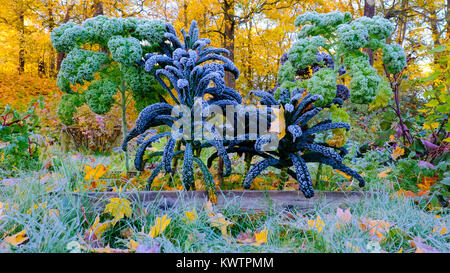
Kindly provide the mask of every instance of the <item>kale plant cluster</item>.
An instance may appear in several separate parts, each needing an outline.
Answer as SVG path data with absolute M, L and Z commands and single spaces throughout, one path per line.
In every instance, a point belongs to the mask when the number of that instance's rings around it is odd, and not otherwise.
M 295 24 L 299 29 L 297 39 L 282 60 L 278 76 L 278 87 L 274 94 L 263 91 L 252 91 L 259 99 L 259 106 L 276 106 L 281 112 L 277 117 L 271 112 L 263 116 L 261 110 L 256 110 L 256 116 L 265 118 L 269 127 L 277 123 L 281 129 L 277 134 L 258 135 L 256 139 L 223 139 L 221 128 L 207 124 L 208 106 L 217 106 L 226 111 L 227 106 L 243 106 L 241 94 L 225 85 L 225 73 L 232 73 L 238 79 L 239 71 L 230 59 L 228 50 L 210 46 L 211 41 L 206 38 L 200 38 L 197 23 L 193 21 L 188 32 L 182 30 L 180 38 L 171 24 L 165 24 L 160 21 L 141 20 L 132 18 L 122 19 L 109 18 L 102 16 L 87 20 L 81 26 L 69 22 L 52 32 L 52 40 L 57 50 L 68 53 L 58 77 L 58 86 L 69 94 L 62 98 L 60 114 L 67 122 L 78 106 L 86 101 L 96 113 L 107 113 L 114 102 L 115 90 L 130 89 L 142 108 L 135 126 L 124 138 L 122 149 L 127 152 L 129 140 L 139 137 L 134 163 L 137 170 L 144 171 L 146 162 L 144 158 L 161 157 L 160 161 L 153 170 L 148 182 L 149 187 L 160 172 L 174 173 L 177 161 L 182 158 L 181 178 L 186 191 L 194 187 L 194 162 L 202 173 L 209 192 L 215 192 L 216 186 L 208 169 L 215 158 L 221 157 L 225 165 L 225 177 L 231 173 L 230 153 L 245 153 L 251 157 L 262 157 L 261 161 L 251 167 L 244 180 L 244 187 L 249 188 L 256 177 L 269 166 L 287 170 L 288 174 L 298 181 L 300 189 L 308 199 L 314 195 L 311 177 L 307 166 L 308 162 L 328 165 L 357 179 L 361 187 L 366 183 L 358 173 L 343 164 L 343 159 L 347 153 L 345 146 L 347 133 L 350 129 L 348 116 L 343 105 L 346 100 L 359 104 L 368 104 L 375 100 L 375 107 L 386 104 L 392 91 L 371 65 L 368 56 L 363 49 L 368 48 L 375 52 L 379 50 L 383 55 L 382 61 L 389 73 L 397 73 L 406 66 L 404 50 L 399 46 L 385 43 L 394 29 L 388 20 L 378 17 L 352 19 L 350 13 L 332 12 L 324 14 L 309 12 L 296 17 Z M 174 127 L 180 119 L 187 116 L 193 117 L 187 135 L 186 128 L 170 132 L 149 133 L 162 126 Z M 148 147 L 162 138 L 169 138 L 164 149 L 144 156 Z M 205 164 L 200 157 L 201 149 L 213 147 L 216 151 Z M 192 134 L 198 128 L 203 128 L 212 137 L 198 141 Z M 269 152 L 263 148 L 276 137 L 278 145 Z M 89 83 L 84 93 L 73 91 L 73 86 Z M 162 93 L 167 96 L 158 96 L 160 102 L 148 103 L 146 99 Z M 247 112 L 244 126 L 247 131 L 250 126 Z M 235 114 L 231 121 L 232 126 L 236 126 L 237 118 Z

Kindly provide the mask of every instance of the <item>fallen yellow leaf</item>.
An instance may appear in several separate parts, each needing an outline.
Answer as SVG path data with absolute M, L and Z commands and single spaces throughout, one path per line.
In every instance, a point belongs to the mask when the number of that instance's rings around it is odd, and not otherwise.
M 130 250 L 134 250 L 135 252 L 136 248 L 140 245 L 140 243 L 131 239 L 127 245 Z
M 347 173 L 341 172 L 343 171 L 336 170 L 337 172 L 338 173 L 344 176 L 345 178 L 349 179 L 353 178 L 351 176 L 346 174 Z
M 255 233 L 255 239 L 256 241 L 254 245 L 257 246 L 261 246 L 259 245 L 263 244 L 267 242 L 268 233 L 268 229 L 266 228 L 264 229 L 258 233 Z
M 395 160 L 401 156 L 404 155 L 404 149 L 398 146 L 396 146 L 394 150 L 392 152 L 392 156 L 394 160 Z
M 227 234 L 227 227 L 233 224 L 233 223 L 229 221 L 220 213 L 214 215 L 209 217 L 208 222 L 210 222 L 210 223 L 212 227 L 216 227 L 220 229 L 223 235 Z
M 186 221 L 190 223 L 195 221 L 198 217 L 198 215 L 197 215 L 194 207 L 193 211 L 185 211 L 186 218 L 182 218 Z
M 369 231 L 369 235 L 378 239 L 378 241 L 381 241 L 389 230 L 392 225 L 391 223 L 386 222 L 382 220 L 373 220 L 369 218 L 362 218 L 359 224 L 361 229 L 363 230 L 367 230 Z
M 126 249 L 122 249 L 112 248 L 108 246 L 107 247 L 101 248 L 95 248 L 91 249 L 91 252 L 96 253 L 129 253 L 130 250 Z
M 96 239 L 100 239 L 103 233 L 109 228 L 115 225 L 117 221 L 117 220 L 108 221 L 103 223 L 100 223 L 100 219 L 98 214 L 93 224 L 88 230 L 88 231 L 90 234 L 94 233 Z
M 26 231 L 25 229 L 18 233 L 4 238 L 4 242 L 8 243 L 14 246 L 18 246 L 18 245 L 22 244 L 29 239 L 27 235 Z
M 104 166 L 105 165 L 99 164 L 94 168 L 90 167 L 92 166 L 86 165 L 85 168 L 85 174 L 86 172 L 84 179 L 87 181 L 97 180 L 105 174 L 109 168 Z
M 104 212 L 107 213 L 111 214 L 114 218 L 116 221 L 125 217 L 130 217 L 132 213 L 131 205 L 130 201 L 124 198 L 110 198 L 109 201 L 110 201 L 105 207 L 105 208 Z

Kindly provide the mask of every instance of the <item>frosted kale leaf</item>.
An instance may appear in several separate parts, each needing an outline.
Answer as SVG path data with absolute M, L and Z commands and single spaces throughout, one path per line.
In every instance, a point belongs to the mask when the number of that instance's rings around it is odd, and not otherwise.
M 95 52 L 82 49 L 76 48 L 69 52 L 66 58 L 62 61 L 61 65 L 61 69 L 59 73 L 62 78 L 66 80 L 72 84 L 84 84 L 85 81 L 89 82 L 94 80 L 94 73 L 99 72 L 100 66 L 108 61 L 108 57 L 107 54 L 100 52 Z
M 405 53 L 403 49 L 400 45 L 396 44 L 387 44 L 383 46 L 383 62 L 386 66 L 387 69 L 389 73 L 396 74 L 401 72 L 406 66 L 406 57 Z
M 111 53 L 113 59 L 117 62 L 128 66 L 132 65 L 136 63 L 142 59 L 143 51 L 139 40 L 133 37 L 129 37 L 125 38 L 121 36 L 113 36 L 108 42 L 108 47 Z
M 289 61 L 288 61 L 283 64 L 285 65 L 280 66 L 278 73 L 278 80 L 279 82 L 290 81 L 294 81 L 294 79 L 296 75 L 296 69 L 293 67 L 291 62 Z
M 55 28 L 51 34 L 51 41 L 54 47 L 57 51 L 62 52 L 68 53 L 73 49 L 81 45 L 86 43 L 89 39 L 89 32 L 82 27 L 72 22 L 69 22 L 57 28 Z
M 88 88 L 84 93 L 85 100 L 87 105 L 91 108 L 91 110 L 97 114 L 104 114 L 109 112 L 115 100 L 113 97 L 116 94 L 119 83 L 106 78 L 107 79 L 100 79 L 91 84 Z
M 376 110 L 387 106 L 393 94 L 393 92 L 388 81 L 382 80 L 378 86 L 377 94 L 376 95 L 375 99 L 371 102 L 369 106 L 369 110 Z
M 288 59 L 296 69 L 303 69 L 308 65 L 314 62 L 319 51 L 319 47 L 323 47 L 325 45 L 326 39 L 319 36 L 315 36 L 311 38 L 303 38 L 296 41 L 288 51 Z
M 81 96 L 77 94 L 73 95 L 65 94 L 61 96 L 61 101 L 58 106 L 57 113 L 61 120 L 64 124 L 70 125 L 74 123 L 73 118 L 74 115 L 77 111 L 77 107 L 81 107 L 84 102 L 84 98 Z
M 356 22 L 363 24 L 367 29 L 370 39 L 374 39 L 383 40 L 387 38 L 391 35 L 393 31 L 393 27 L 392 23 L 388 20 L 384 18 L 377 16 L 372 17 L 374 18 L 364 17 L 366 16 L 355 19 L 355 23 Z
M 154 77 L 149 75 L 142 79 L 144 68 L 137 63 L 143 60 L 144 55 L 154 43 L 158 43 L 164 39 L 164 31 L 160 31 L 164 24 L 160 21 L 154 21 L 132 18 L 110 18 L 106 16 L 98 16 L 86 20 L 80 25 L 70 22 L 54 29 L 51 34 L 51 41 L 57 51 L 68 53 L 66 57 L 62 62 L 60 71 L 57 78 L 57 86 L 63 91 L 72 95 L 82 93 L 84 100 L 94 112 L 104 114 L 108 112 L 114 101 L 114 94 L 119 93 L 132 92 L 134 98 L 139 99 L 138 105 L 142 107 L 141 103 L 152 103 L 158 100 L 158 94 L 161 94 L 162 88 L 156 86 Z M 68 105 L 68 95 L 65 100 L 61 102 L 59 116 L 64 123 L 72 123 L 71 119 L 75 110 L 72 104 Z M 83 85 L 88 88 L 80 88 L 76 85 Z M 148 82 L 141 81 L 145 78 Z M 69 106 L 67 110 L 62 109 Z
M 369 62 L 366 58 L 357 58 L 354 62 L 350 64 L 350 70 L 351 82 L 350 80 L 351 99 L 350 97 L 351 102 L 359 104 L 367 104 L 371 102 L 375 97 L 378 89 L 378 85 L 381 81 L 381 79 L 378 75 L 376 69 L 371 66 Z
M 149 21 L 151 20 L 141 20 L 137 22 L 135 32 L 136 32 L 136 36 L 142 40 L 144 40 L 151 44 L 158 44 L 162 43 L 164 39 L 164 35 L 166 32 L 166 28 L 165 23 L 159 20 Z
M 357 50 L 364 47 L 367 43 L 369 38 L 369 34 L 367 28 L 362 24 L 356 21 L 351 22 L 353 23 L 347 24 L 343 24 L 338 27 L 336 33 L 338 38 L 338 42 L 339 46 L 342 46 L 343 50 Z
M 336 79 L 345 74 L 350 77 L 349 90 L 342 85 L 337 85 L 336 98 L 347 99 L 350 93 L 351 102 L 361 104 L 368 104 L 374 99 L 381 79 L 374 68 L 370 65 L 368 55 L 361 50 L 368 47 L 374 51 L 382 49 L 383 53 L 383 62 L 388 73 L 396 74 L 401 72 L 406 65 L 405 54 L 401 46 L 386 43 L 387 38 L 392 34 L 393 26 L 387 19 L 376 16 L 372 18 L 363 17 L 352 20 L 350 14 L 336 11 L 322 14 L 315 12 L 308 12 L 298 16 L 294 24 L 300 28 L 298 32 L 298 40 L 294 42 L 287 54 L 289 62 L 284 62 L 279 70 L 278 87 L 291 89 L 297 87 L 307 88 L 310 93 L 323 95 L 326 105 L 332 99 L 331 90 L 335 84 L 330 81 L 323 82 L 325 71 L 316 76 L 312 76 L 327 67 L 336 74 Z M 291 66 L 296 70 L 293 78 Z
M 308 81 L 307 86 L 309 93 L 315 95 L 319 95 L 323 98 L 320 102 L 316 102 L 315 105 L 322 107 L 329 104 L 336 97 L 336 93 L 337 85 L 336 86 L 337 77 L 336 73 L 332 69 L 328 68 L 325 68 L 320 70 L 311 77 Z
M 338 26 L 347 22 L 351 20 L 351 14 L 347 12 L 343 13 L 336 11 L 331 12 L 327 13 L 319 13 L 314 11 L 312 12 L 307 12 L 298 16 L 294 22 L 295 26 L 299 27 L 303 26 L 298 33 L 298 38 L 305 38 L 305 37 L 322 35 L 326 36 L 334 30 Z

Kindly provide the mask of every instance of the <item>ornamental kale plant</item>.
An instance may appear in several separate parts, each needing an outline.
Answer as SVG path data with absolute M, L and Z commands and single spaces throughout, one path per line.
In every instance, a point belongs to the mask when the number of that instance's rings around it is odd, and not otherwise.
M 164 40 L 165 27 L 164 23 L 158 20 L 152 21 L 144 19 L 128 18 L 109 18 L 105 16 L 99 16 L 85 20 L 81 25 L 70 22 L 54 29 L 51 35 L 51 41 L 57 51 L 67 53 L 57 77 L 57 86 L 66 93 L 62 98 L 58 108 L 58 114 L 62 122 L 66 124 L 73 124 L 73 115 L 82 104 L 86 103 L 92 111 L 98 114 L 107 114 L 114 104 L 119 104 L 122 110 L 122 128 L 124 139 L 127 134 L 126 109 L 127 105 L 130 101 L 129 92 L 134 97 L 138 111 L 149 104 L 157 101 L 162 89 L 152 75 L 145 73 L 143 67 L 138 64 L 146 53 L 158 52 L 160 43 Z M 115 94 L 120 93 L 120 102 L 116 101 Z M 128 173 L 128 156 L 126 152 L 126 170 Z
M 296 179 L 305 197 L 309 198 L 314 195 L 310 174 L 306 162 L 312 162 L 323 163 L 343 172 L 359 180 L 359 186 L 365 186 L 365 181 L 359 174 L 343 164 L 343 157 L 347 154 L 347 150 L 340 146 L 317 141 L 315 135 L 330 130 L 342 130 L 347 131 L 351 128 L 348 123 L 348 115 L 342 114 L 339 107 L 343 102 L 341 98 L 334 98 L 330 104 L 323 107 L 314 106 L 316 101 L 323 101 L 322 95 L 312 95 L 303 89 L 295 88 L 291 90 L 282 87 L 278 100 L 270 93 L 262 91 L 252 91 L 256 96 L 261 97 L 259 104 L 269 106 L 281 106 L 282 112 L 282 122 L 287 130 L 282 130 L 278 136 L 269 134 L 260 137 L 255 141 L 243 141 L 230 144 L 227 148 L 228 152 L 248 153 L 252 156 L 259 156 L 265 159 L 251 167 L 244 180 L 244 188 L 249 189 L 253 181 L 260 173 L 270 166 L 282 169 L 287 169 L 287 173 Z M 310 121 L 325 108 L 329 108 L 330 118 L 311 125 Z M 264 151 L 264 146 L 274 137 L 279 137 L 278 147 L 270 151 Z M 213 153 L 208 163 L 218 155 Z M 295 171 L 291 171 L 290 167 L 294 167 Z
M 392 91 L 388 92 L 389 85 L 384 82 L 371 65 L 368 56 L 362 49 L 368 48 L 373 51 L 382 50 L 384 65 L 389 73 L 399 73 L 406 65 L 406 59 L 402 47 L 386 44 L 386 39 L 393 31 L 392 25 L 388 20 L 378 17 L 370 18 L 364 17 L 352 20 L 350 13 L 334 12 L 323 14 L 309 12 L 298 16 L 294 23 L 299 29 L 297 39 L 282 60 L 278 75 L 278 87 L 273 95 L 259 91 L 253 94 L 262 97 L 260 105 L 280 105 L 284 111 L 284 116 L 286 132 L 281 133 L 278 148 L 271 152 L 263 152 L 261 148 L 269 141 L 270 135 L 261 137 L 255 142 L 246 142 L 236 143 L 234 147 L 229 147 L 228 151 L 243 151 L 266 158 L 251 168 L 244 181 L 244 187 L 249 188 L 254 178 L 269 166 L 280 168 L 298 180 L 305 197 L 312 197 L 314 193 L 306 162 L 319 162 L 318 175 L 319 181 L 322 164 L 326 164 L 359 180 L 360 187 L 365 185 L 364 179 L 360 175 L 343 164 L 342 161 L 347 152 L 344 147 L 349 128 L 349 116 L 341 105 L 349 98 L 351 102 L 359 104 L 369 104 L 377 98 L 376 105 L 384 103 L 390 98 Z M 323 109 L 328 109 L 328 118 L 314 125 L 309 124 L 312 118 L 318 115 Z M 315 135 L 323 132 L 324 138 L 323 142 L 318 142 Z M 329 129 L 333 132 L 333 137 L 327 139 Z M 349 80 L 349 89 L 344 83 Z M 292 165 L 296 172 L 289 169 Z
M 146 54 L 145 70 L 153 75 L 171 97 L 172 105 L 166 102 L 153 104 L 145 108 L 139 115 L 135 127 L 124 140 L 122 149 L 126 151 L 128 143 L 131 139 L 141 135 L 138 141 L 139 148 L 136 153 L 135 162 L 136 169 L 142 171 L 145 165 L 143 158 L 145 151 L 154 142 L 164 137 L 170 137 L 163 151 L 151 153 L 149 157 L 162 156 L 162 160 L 153 171 L 148 181 L 148 188 L 156 176 L 163 170 L 168 173 L 173 173 L 172 161 L 175 157 L 183 155 L 182 181 L 185 189 L 189 190 L 193 184 L 194 160 L 202 172 L 209 192 L 215 192 L 215 186 L 211 175 L 208 169 L 199 157 L 202 148 L 214 147 L 224 159 L 226 169 L 225 176 L 231 172 L 231 162 L 227 154 L 222 140 L 215 126 L 207 126 L 204 113 L 211 106 L 217 106 L 224 109 L 226 105 L 239 105 L 242 100 L 241 96 L 234 90 L 225 86 L 224 76 L 226 71 L 233 73 L 237 79 L 239 72 L 233 62 L 220 54 L 229 54 L 227 49 L 209 47 L 210 39 L 200 38 L 197 23 L 193 21 L 187 34 L 182 29 L 183 43 L 179 40 L 172 25 L 166 24 L 165 40 L 159 44 L 164 54 Z M 189 128 L 182 128 L 184 132 L 179 135 L 168 132 L 147 137 L 146 131 L 150 128 L 165 125 L 172 127 L 175 121 L 184 115 L 188 117 Z M 197 128 L 204 128 L 212 136 L 210 140 L 202 140 L 194 139 L 193 134 Z M 198 121 L 193 118 L 201 116 Z M 167 79 L 169 84 L 162 80 Z M 182 113 L 179 109 L 185 109 Z M 196 109 L 202 109 L 199 113 Z M 175 147 L 180 147 L 176 151 Z M 171 115 L 174 113 L 179 116 Z
M 394 44 L 387 44 L 386 39 L 393 33 L 393 25 L 386 19 L 376 16 L 372 18 L 363 17 L 352 20 L 351 14 L 336 11 L 327 13 L 308 12 L 297 17 L 294 24 L 300 28 L 297 35 L 297 39 L 287 53 L 287 59 L 280 68 L 278 76 L 279 85 L 286 88 L 303 87 L 312 95 L 322 95 L 322 100 L 315 102 L 316 106 L 324 106 L 329 104 L 336 95 L 337 81 L 349 80 L 349 88 L 351 92 L 350 102 L 360 104 L 370 104 L 378 95 L 377 104 L 383 104 L 393 93 L 386 93 L 386 85 L 381 83 L 385 81 L 377 74 L 377 70 L 370 65 L 369 56 L 361 49 L 368 48 L 374 52 L 381 51 L 383 56 L 382 60 L 388 72 L 394 74 L 399 73 L 406 65 L 405 54 L 401 46 Z
M 244 187 L 249 188 L 254 178 L 270 165 L 286 171 L 298 180 L 305 197 L 312 197 L 314 193 L 306 162 L 319 162 L 318 177 L 320 181 L 320 172 L 322 164 L 326 164 L 359 180 L 360 187 L 365 185 L 364 179 L 360 175 L 343 164 L 342 161 L 347 152 L 344 147 L 349 128 L 349 116 L 341 105 L 349 98 L 351 102 L 359 104 L 369 104 L 377 97 L 376 104 L 385 103 L 393 92 L 386 92 L 388 87 L 371 65 L 367 54 L 361 50 L 367 47 L 374 51 L 381 49 L 383 54 L 383 62 L 389 73 L 399 73 L 406 65 L 405 54 L 400 46 L 386 44 L 386 39 L 393 31 L 392 25 L 388 20 L 378 17 L 370 18 L 364 17 L 352 20 L 350 13 L 335 12 L 325 13 L 309 12 L 296 17 L 295 25 L 300 28 L 297 39 L 283 59 L 278 75 L 278 87 L 273 95 L 259 91 L 253 93 L 262 98 L 260 104 L 269 106 L 280 105 L 284 111 L 284 127 L 288 131 L 281 134 L 278 148 L 271 152 L 263 152 L 262 148 L 273 135 L 262 136 L 255 143 L 247 141 L 235 144 L 235 147 L 229 147 L 228 151 L 245 152 L 266 158 L 250 169 L 244 181 Z M 328 109 L 328 118 L 314 125 L 308 123 L 324 109 Z M 323 142 L 316 141 L 318 132 L 324 134 Z M 332 138 L 327 138 L 329 129 L 333 134 Z M 344 83 L 349 80 L 349 89 Z M 289 169 L 292 165 L 296 172 Z

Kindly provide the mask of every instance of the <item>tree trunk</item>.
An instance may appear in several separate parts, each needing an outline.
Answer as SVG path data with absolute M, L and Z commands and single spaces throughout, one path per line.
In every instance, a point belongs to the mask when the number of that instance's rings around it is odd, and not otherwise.
M 234 15 L 234 4 L 235 6 L 234 0 L 226 0 L 223 5 L 224 15 L 224 21 L 225 25 L 223 41 L 223 47 L 230 52 L 229 59 L 234 62 L 235 37 L 235 29 L 236 23 Z M 228 87 L 235 89 L 235 78 L 233 74 L 229 72 L 225 72 L 225 82 Z
M 447 40 L 450 40 L 450 0 L 447 0 L 446 11 L 446 36 Z
M 23 74 L 25 69 L 25 30 L 24 17 L 24 13 L 22 9 L 19 13 L 18 30 L 19 28 L 19 55 L 18 62 L 19 60 L 18 71 L 19 75 Z
M 223 38 L 223 47 L 231 53 L 228 57 L 234 63 L 234 52 L 235 42 L 234 38 L 235 34 L 235 28 L 236 24 L 234 14 L 234 0 L 225 0 L 223 4 L 224 16 L 224 20 L 225 26 Z M 222 185 L 223 183 L 223 174 L 224 162 L 222 157 L 218 157 L 218 176 L 219 184 Z M 225 84 L 229 87 L 235 89 L 235 78 L 233 74 L 229 72 L 225 72 Z
M 104 15 L 103 1 L 95 1 L 92 7 L 93 11 L 93 16 L 91 17 L 95 17 L 100 15 Z
M 61 52 L 59 52 L 57 53 L 56 68 L 59 73 L 61 66 L 61 64 L 63 60 L 65 57 L 65 53 Z M 62 22 L 63 23 L 67 23 L 70 19 L 70 14 L 74 6 L 74 4 L 68 6 L 65 16 Z
M 55 64 L 56 66 L 55 60 L 56 62 L 55 55 L 55 51 L 52 47 L 50 50 L 49 63 L 49 77 L 54 78 L 56 75 L 57 71 L 55 71 Z M 49 32 L 51 33 L 55 27 L 56 25 L 54 20 L 53 11 L 51 7 L 49 6 L 47 10 L 48 10 L 48 14 L 49 20 L 48 24 L 49 26 Z
M 375 0 L 365 0 L 364 9 L 364 16 L 371 18 L 375 15 Z M 373 67 L 374 61 L 373 53 L 372 49 L 368 48 L 364 48 L 364 52 L 368 54 L 370 63 Z
M 187 30 L 189 26 L 188 25 L 188 7 L 187 0 L 184 0 L 182 9 L 183 7 L 184 25 L 185 29 Z
M 433 10 L 430 15 L 431 20 L 430 21 L 431 29 L 434 45 L 434 47 L 441 45 L 440 36 L 437 19 L 437 11 L 435 10 Z M 435 54 L 434 52 L 434 64 L 438 65 L 439 63 L 440 54 L 436 52 Z
M 247 40 L 248 50 L 247 52 L 248 56 L 246 74 L 247 88 L 252 89 L 253 86 L 252 81 L 252 57 L 253 53 L 252 40 L 252 27 L 253 25 L 251 20 L 249 23 L 249 27 L 247 35 Z

